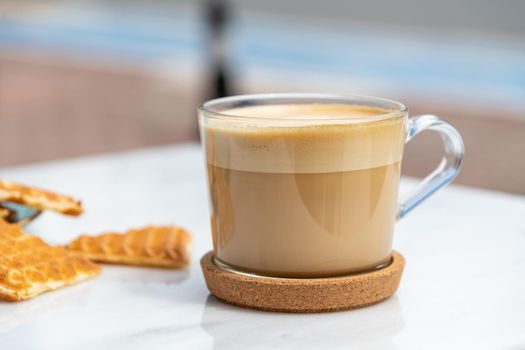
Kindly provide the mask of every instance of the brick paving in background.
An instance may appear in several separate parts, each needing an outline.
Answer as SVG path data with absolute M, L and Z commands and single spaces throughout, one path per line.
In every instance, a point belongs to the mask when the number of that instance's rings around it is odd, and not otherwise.
M 180 88 L 163 80 L 137 74 L 114 72 L 63 65 L 45 64 L 4 59 L 0 59 L 0 166 L 34 162 L 88 154 L 107 152 L 186 141 L 197 137 L 195 108 L 199 96 L 198 92 L 184 86 Z

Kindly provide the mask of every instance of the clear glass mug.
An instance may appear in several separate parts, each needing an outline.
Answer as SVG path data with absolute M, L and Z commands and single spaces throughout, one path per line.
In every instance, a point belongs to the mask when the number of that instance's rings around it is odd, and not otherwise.
M 298 278 L 328 277 L 355 273 L 379 268 L 389 263 L 395 222 L 403 217 L 438 189 L 451 182 L 459 172 L 465 148 L 460 134 L 448 123 L 433 115 L 423 115 L 408 119 L 408 110 L 402 103 L 375 97 L 323 94 L 261 94 L 229 97 L 208 101 L 199 108 L 199 123 L 207 170 L 214 257 L 217 264 L 230 270 L 267 276 Z M 431 130 L 440 134 L 444 144 L 444 156 L 441 164 L 409 194 L 397 203 L 403 146 L 423 130 Z

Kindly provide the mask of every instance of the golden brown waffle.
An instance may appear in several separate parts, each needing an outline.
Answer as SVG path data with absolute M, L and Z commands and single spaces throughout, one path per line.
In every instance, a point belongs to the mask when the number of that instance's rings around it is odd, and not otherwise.
M 81 214 L 83 210 L 81 202 L 71 197 L 62 195 L 10 182 L 6 181 L 0 180 L 0 201 L 6 201 L 18 203 L 31 207 L 38 210 L 52 210 L 63 214 L 76 216 Z
M 191 235 L 183 229 L 172 226 L 150 226 L 136 230 L 130 230 L 125 233 L 116 233 L 110 232 L 95 236 L 82 235 L 71 243 L 68 247 L 71 252 L 76 252 L 89 259 L 99 262 L 164 267 L 181 267 L 189 264 L 189 260 L 191 239 Z
M 25 234 L 18 225 L 9 224 L 0 219 L 0 299 L 11 301 L 18 301 L 34 297 L 44 292 L 79 282 L 96 275 L 100 272 L 100 267 L 85 258 L 70 253 L 62 247 L 50 246 L 37 237 Z

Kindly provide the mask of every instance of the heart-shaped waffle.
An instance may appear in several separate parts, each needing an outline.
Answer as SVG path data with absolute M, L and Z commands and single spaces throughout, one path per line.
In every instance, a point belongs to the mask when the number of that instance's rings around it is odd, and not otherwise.
M 48 245 L 38 237 L 27 235 L 17 224 L 10 224 L 0 219 L 0 298 L 9 301 L 18 301 L 34 297 L 42 293 L 85 280 L 96 275 L 101 271 L 100 267 L 85 258 L 71 253 L 62 247 Z

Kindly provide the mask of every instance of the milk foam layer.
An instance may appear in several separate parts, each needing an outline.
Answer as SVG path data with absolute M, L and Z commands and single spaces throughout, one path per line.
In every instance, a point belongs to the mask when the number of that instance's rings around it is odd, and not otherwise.
M 401 160 L 405 136 L 405 113 L 396 112 L 386 117 L 380 116 L 393 111 L 368 106 L 337 104 L 298 104 L 296 105 L 273 105 L 238 108 L 221 112 L 224 114 L 251 118 L 206 118 L 202 124 L 202 135 L 205 139 L 208 164 L 238 170 L 257 172 L 286 173 L 313 173 L 346 171 L 366 169 L 392 164 Z

